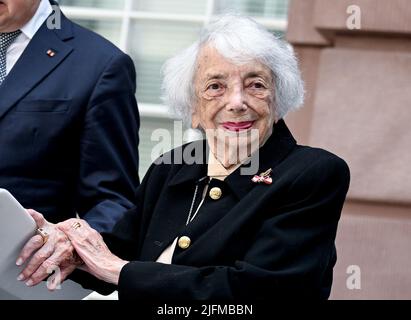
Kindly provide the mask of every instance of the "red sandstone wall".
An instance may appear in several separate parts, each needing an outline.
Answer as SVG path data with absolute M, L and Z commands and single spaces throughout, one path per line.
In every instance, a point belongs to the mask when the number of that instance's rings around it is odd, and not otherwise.
M 299 57 L 307 92 L 304 109 L 288 116 L 286 120 L 295 134 L 299 143 L 325 148 L 343 157 L 350 166 L 352 178 L 348 199 L 344 209 L 337 237 L 338 260 L 331 299 L 411 299 L 411 0 L 291 0 L 287 38 L 293 45 Z M 361 271 L 361 289 L 348 289 L 346 283 L 349 276 L 346 269 L 351 265 L 359 266 Z M 347 12 L 347 7 L 354 4 L 361 9 L 361 28 L 353 31 L 346 27 L 351 14 Z

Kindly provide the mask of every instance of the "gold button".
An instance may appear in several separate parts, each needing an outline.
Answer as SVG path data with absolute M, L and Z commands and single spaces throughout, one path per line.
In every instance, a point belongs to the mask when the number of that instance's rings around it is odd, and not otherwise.
M 222 191 L 221 189 L 217 187 L 214 187 L 210 190 L 209 195 L 213 200 L 218 200 L 222 195 Z
M 191 243 L 191 239 L 190 238 L 186 236 L 183 236 L 179 238 L 178 243 L 178 244 L 181 249 L 185 249 L 189 247 Z

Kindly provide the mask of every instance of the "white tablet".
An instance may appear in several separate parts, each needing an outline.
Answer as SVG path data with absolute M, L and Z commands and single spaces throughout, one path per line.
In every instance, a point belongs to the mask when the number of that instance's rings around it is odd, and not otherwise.
M 5 189 L 0 189 L 0 299 L 33 299 L 38 300 L 49 299 L 53 300 L 58 299 L 82 299 L 92 291 L 83 289 L 81 286 L 71 281 L 66 281 L 61 285 L 61 289 L 52 292 L 47 289 L 45 281 L 33 287 L 27 287 L 24 282 L 18 281 L 16 278 L 23 269 L 23 266 L 17 266 L 15 263 L 20 252 L 24 245 L 36 232 L 37 227 L 35 221 L 16 199 Z

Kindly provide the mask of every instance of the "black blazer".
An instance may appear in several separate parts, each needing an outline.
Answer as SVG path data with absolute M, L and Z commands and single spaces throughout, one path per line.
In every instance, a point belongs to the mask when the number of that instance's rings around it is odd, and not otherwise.
M 329 296 L 332 282 L 332 270 L 337 258 L 334 243 L 338 222 L 349 184 L 349 169 L 342 159 L 324 150 L 297 145 L 282 119 L 274 127 L 273 134 L 260 150 L 259 172 L 273 168 L 271 185 L 253 183 L 250 175 L 240 175 L 240 168 L 228 176 L 225 181 L 211 180 L 210 188 L 216 186 L 222 189 L 222 198 L 214 200 L 207 196 L 196 218 L 189 225 L 185 226 L 196 182 L 207 173 L 205 164 L 168 164 L 152 165 L 137 192 L 137 207 L 127 213 L 116 226 L 113 234 L 105 234 L 104 238 L 112 251 L 121 257 L 131 261 L 121 271 L 118 289 L 119 299 L 181 300 L 221 299 L 230 300 L 300 297 L 325 299 Z M 192 244 L 184 250 L 177 246 L 170 265 L 153 262 L 175 237 L 188 236 Z M 98 286 L 98 282 L 79 274 L 74 278 L 87 286 L 108 293 L 113 287 Z M 181 148 L 204 147 L 205 141 L 198 141 Z M 173 156 L 182 149 L 177 149 L 162 157 Z M 201 159 L 208 159 L 206 154 Z
M 135 97 L 136 79 L 134 64 L 128 56 L 102 37 L 73 23 L 63 15 L 61 19 L 61 29 L 48 29 L 46 21 L 37 32 L 5 80 L 0 87 L 0 188 L 6 188 L 27 208 L 33 208 L 44 214 L 49 221 L 56 222 L 73 217 L 77 213 L 99 231 L 111 231 L 115 223 L 126 211 L 134 206 L 135 190 L 139 183 L 138 174 L 138 140 L 139 116 Z M 53 58 L 47 54 L 48 49 L 55 52 Z

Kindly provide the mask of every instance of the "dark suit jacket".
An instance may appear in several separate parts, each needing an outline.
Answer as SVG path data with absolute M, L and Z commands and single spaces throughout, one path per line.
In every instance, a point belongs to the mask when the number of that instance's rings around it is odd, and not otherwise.
M 250 175 L 241 175 L 239 168 L 223 181 L 211 180 L 209 188 L 217 186 L 222 189 L 222 198 L 214 200 L 207 196 L 195 219 L 185 226 L 197 180 L 207 175 L 206 164 L 168 164 L 152 165 L 137 192 L 137 207 L 127 213 L 116 226 L 113 233 L 103 235 L 109 247 L 117 255 L 130 261 L 121 271 L 118 289 L 119 299 L 181 300 L 217 299 L 230 300 L 282 298 L 300 298 L 323 299 L 329 297 L 332 280 L 332 270 L 337 258 L 334 243 L 338 222 L 349 184 L 349 169 L 342 159 L 324 150 L 297 145 L 282 119 L 274 127 L 273 134 L 260 150 L 259 172 L 273 168 L 271 185 L 253 183 Z M 186 250 L 176 246 L 171 265 L 153 262 L 174 239 L 185 235 L 191 239 L 191 244 Z M 113 287 L 103 285 L 81 271 L 72 277 L 87 287 L 108 293 Z M 198 145 L 202 150 L 206 142 L 199 141 L 182 147 L 184 149 Z M 172 151 L 172 156 L 182 148 Z
M 131 59 L 109 42 L 96 34 L 80 27 L 62 16 L 62 29 L 49 30 L 45 22 L 35 35 L 24 52 L 0 87 L 0 188 L 7 188 L 25 207 L 35 209 L 44 214 L 49 221 L 56 222 L 72 217 L 77 213 L 100 231 L 110 231 L 118 219 L 129 209 L 134 206 L 135 190 L 138 185 L 138 139 L 139 117 L 135 96 L 135 69 Z M 46 54 L 49 48 L 55 52 L 54 58 Z

